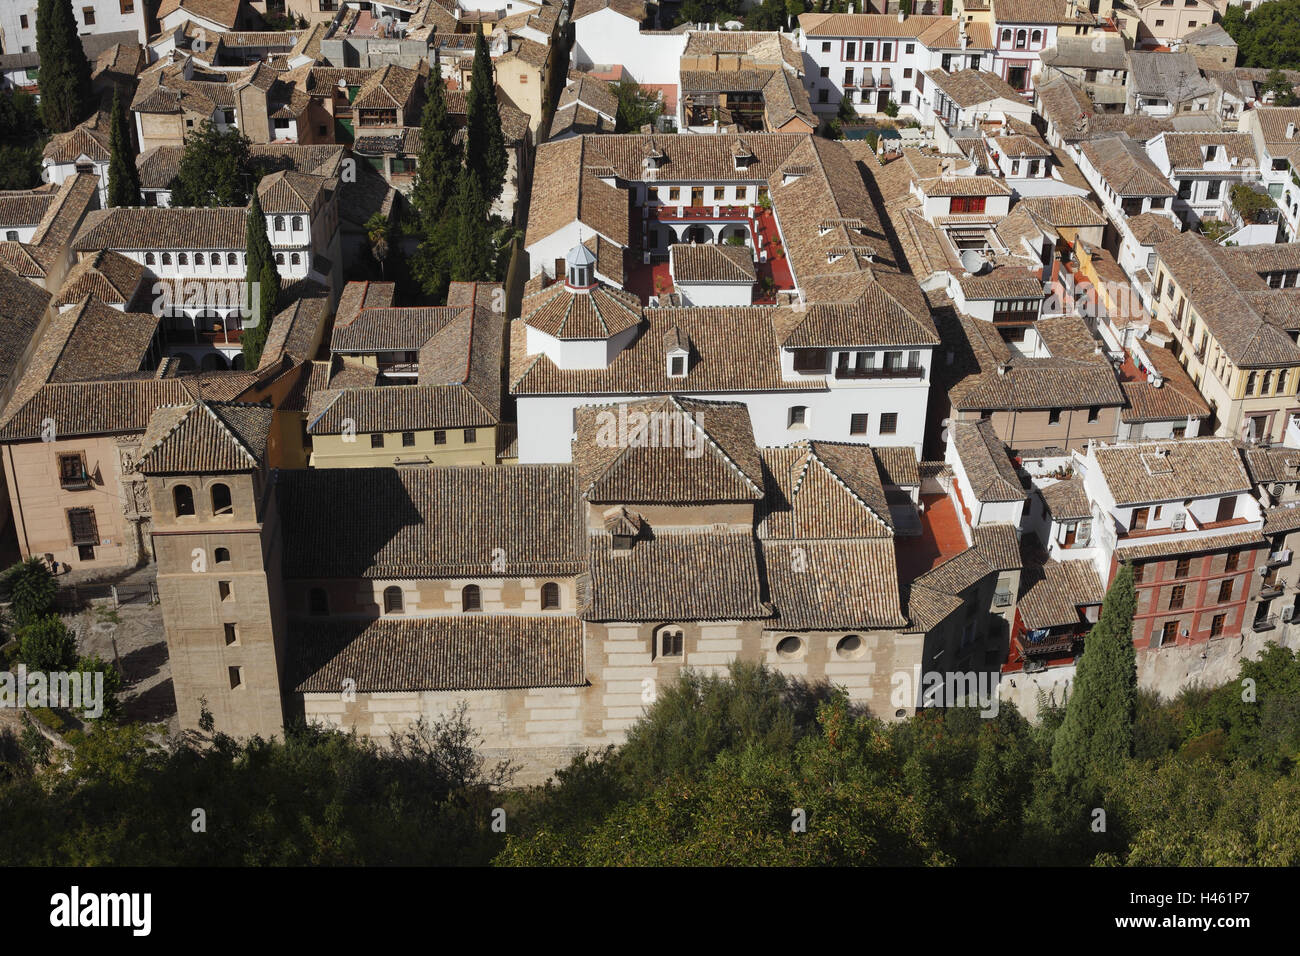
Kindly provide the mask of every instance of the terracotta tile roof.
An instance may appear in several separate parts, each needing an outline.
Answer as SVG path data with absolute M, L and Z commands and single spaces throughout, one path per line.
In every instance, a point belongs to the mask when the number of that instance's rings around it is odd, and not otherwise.
M 370 73 L 361 86 L 352 104 L 355 109 L 386 109 L 390 108 L 399 109 L 405 107 L 410 101 L 421 75 L 418 71 L 393 64 L 389 64 Z
M 755 541 L 751 531 L 734 532 L 660 533 L 648 539 L 640 538 L 628 552 L 613 552 L 611 535 L 602 532 L 590 535 L 590 599 L 580 614 L 585 621 L 613 621 L 741 620 L 772 617 L 772 607 L 763 601 Z
M 306 622 L 291 625 L 291 681 L 297 693 L 338 693 L 345 680 L 353 681 L 358 692 L 461 691 L 583 686 L 587 681 L 584 663 L 582 623 L 572 616 L 450 615 L 422 619 Z
M 590 291 L 573 291 L 563 282 L 557 282 L 525 297 L 521 304 L 521 318 L 529 326 L 556 338 L 570 340 L 593 339 L 607 339 L 641 323 L 642 315 L 640 300 L 633 294 L 601 285 Z
M 1277 297 L 1250 267 L 1249 260 L 1225 254 L 1223 249 L 1198 234 L 1183 233 L 1156 246 L 1157 259 L 1173 277 L 1190 306 L 1201 319 L 1229 358 L 1240 367 L 1290 366 L 1300 362 L 1300 350 L 1287 333 L 1270 319 L 1274 318 L 1268 303 Z M 1250 297 L 1246 292 L 1260 292 L 1259 298 Z
M 307 415 L 308 430 L 311 435 L 341 435 L 349 425 L 358 434 L 494 426 L 498 415 L 478 401 L 470 390 L 455 385 L 426 385 L 414 384 L 318 390 L 312 393 Z
M 924 71 L 925 77 L 959 107 L 969 108 L 1000 98 L 1023 103 L 1023 96 L 1000 77 L 987 71 L 968 69 L 952 73 L 936 69 Z
M 182 10 L 187 13 L 219 24 L 231 30 L 237 25 L 239 12 L 243 6 L 243 0 L 161 0 L 157 13 L 159 21 L 178 10 Z
M 756 281 L 756 271 L 750 249 L 746 246 L 728 246 L 712 244 L 673 244 L 668 248 L 674 281 L 681 282 L 714 281 L 752 283 Z
M 1011 461 L 1007 448 L 997 436 L 989 421 L 955 422 L 949 425 L 949 434 L 971 485 L 968 490 L 980 503 L 1023 501 L 1026 497 L 1025 488 Z
M 290 578 L 432 578 L 574 576 L 584 570 L 586 541 L 572 467 L 555 465 L 479 466 L 466 465 L 423 468 L 360 468 L 278 471 L 276 487 L 285 538 L 296 543 L 284 556 L 284 575 Z M 505 551 L 505 571 L 499 569 L 498 548 Z
M 1251 483 L 1240 457 L 1232 441 L 1220 438 L 1191 438 L 1189 439 L 1120 444 L 1097 447 L 1094 452 L 1100 474 L 1106 483 L 1117 506 L 1227 495 L 1251 490 Z
M 1085 141 L 1080 147 L 1083 154 L 1115 193 L 1122 197 L 1173 197 L 1176 192 L 1147 155 L 1141 144 L 1119 135 Z
M 630 243 L 628 196 L 625 192 L 585 172 L 583 160 L 584 144 L 591 138 L 584 136 L 540 146 L 535 155 L 533 196 L 530 202 L 525 244 L 531 246 L 576 220 L 624 247 Z
M 886 538 L 840 541 L 765 540 L 762 544 L 771 602 L 777 610 L 777 621 L 767 626 L 795 629 L 875 629 L 904 627 L 907 623 L 900 606 L 894 543 Z
M 103 249 L 201 249 L 244 250 L 246 243 L 247 209 L 240 207 L 198 208 L 164 207 L 120 207 L 94 211 L 88 214 L 72 248 L 79 252 L 91 252 Z
M 282 291 L 281 302 L 287 297 L 291 303 L 273 318 L 258 369 L 268 368 L 287 355 L 295 364 L 311 360 L 331 309 L 327 289 L 307 280 L 291 290 Z
M 19 405 L 12 402 L 6 411 L 7 419 L 0 431 L 0 440 L 11 441 L 39 440 L 42 434 L 42 422 L 53 418 L 60 436 L 103 435 L 144 432 L 155 409 L 163 405 L 188 401 L 193 398 L 186 381 L 178 378 L 155 379 L 151 378 L 81 383 L 46 384 L 40 387 L 31 398 Z
M 972 528 L 973 545 L 996 571 L 1014 570 L 1022 568 L 1020 534 L 1014 525 L 997 523 L 999 524 L 983 524 Z
M 23 372 L 17 365 L 23 357 L 50 304 L 51 295 L 42 288 L 4 267 L 0 267 L 0 392 Z
M 954 364 L 936 366 L 955 409 L 966 411 L 1009 409 L 1017 410 L 1122 406 L 1126 400 L 1109 361 L 1093 352 L 1094 341 L 1080 320 L 1073 317 L 1038 321 L 1037 326 L 1052 353 L 1051 358 L 1026 358 L 1012 354 L 992 324 L 960 314 L 949 308 L 945 298 L 934 297 L 944 339 L 954 351 Z
M 1141 561 L 1210 552 L 1216 552 L 1238 548 L 1267 547 L 1268 542 L 1258 529 L 1217 535 L 1203 535 L 1171 541 L 1160 540 L 1154 543 L 1128 545 L 1121 541 L 1114 556 L 1120 561 Z
M 1082 519 L 1090 516 L 1092 510 L 1081 478 L 1071 478 L 1038 488 L 1048 512 L 1056 521 L 1065 521 Z
M 326 177 L 284 170 L 265 175 L 258 184 L 257 191 L 264 212 L 268 214 L 291 213 L 311 213 L 321 191 L 327 188 L 329 181 Z
M 1016 204 L 1016 209 L 1027 209 L 1056 227 L 1086 227 L 1105 226 L 1108 220 L 1094 204 L 1084 197 L 1072 196 L 1053 196 L 1023 197 Z
M 129 307 L 138 293 L 145 278 L 145 268 L 135 261 L 110 250 L 101 250 L 77 263 L 69 272 L 54 299 L 53 304 L 55 308 L 76 303 L 89 294 L 108 305 Z
M 576 410 L 573 455 L 580 493 L 590 502 L 627 504 L 672 503 L 679 504 L 759 500 L 764 495 L 762 466 L 755 445 L 747 406 L 742 403 L 720 403 L 669 396 L 615 406 L 583 406 Z M 620 432 L 617 421 L 627 422 L 625 434 Z
M 1148 382 L 1124 382 L 1122 386 L 1128 404 L 1122 413 L 1122 422 L 1131 423 L 1174 420 L 1183 420 L 1189 417 L 1201 419 L 1210 417 L 1210 409 L 1183 370 L 1181 378 L 1174 373 L 1163 379 L 1159 388 Z M 1147 354 L 1164 352 L 1171 355 L 1168 350 L 1148 347 Z
M 647 395 L 680 393 L 703 394 L 721 392 L 814 389 L 825 388 L 822 382 L 791 383 L 783 379 L 774 322 L 780 309 L 770 306 L 663 308 L 647 310 L 645 330 L 604 369 L 561 370 L 543 354 L 527 355 L 524 321 L 514 320 L 511 331 L 510 389 L 515 394 Z M 692 344 L 687 376 L 668 377 L 663 337 L 675 327 L 687 336 Z
M 1022 267 L 1008 265 L 996 267 L 988 273 L 981 275 L 962 275 L 959 279 L 963 294 L 967 300 L 993 300 L 1007 298 L 1041 298 L 1044 294 L 1042 279 L 1034 272 Z
M 259 469 L 264 463 L 274 412 L 270 406 L 240 403 L 198 401 L 183 405 L 161 406 L 153 415 L 141 443 L 137 462 L 143 474 L 180 474 L 245 472 Z
M 645 18 L 646 12 L 645 4 L 636 0 L 574 0 L 571 19 L 575 22 L 589 15 L 605 9 L 610 9 L 639 23 Z
M 55 193 L 51 191 L 38 192 L 28 190 L 0 191 L 0 226 L 8 227 L 35 226 L 40 222 L 55 198 Z
M 1264 534 L 1270 535 L 1300 530 L 1300 507 L 1293 505 L 1280 505 L 1265 509 L 1264 514 Z
M 996 24 L 1009 23 L 1060 25 L 1093 24 L 1098 22 L 1098 17 L 1071 0 L 991 0 L 992 19 Z
M 1013 191 L 1000 180 L 989 176 L 954 176 L 949 178 L 937 178 L 919 180 L 918 185 L 925 194 L 932 197 L 965 196 L 1009 196 Z
M 1085 560 L 1048 561 L 1041 565 L 1030 565 L 1022 571 L 1017 608 L 1024 624 L 1030 631 L 1084 623 L 1081 607 L 1099 604 L 1104 600 L 1105 589 L 1091 561 Z
M 921 480 L 916 450 L 909 446 L 882 446 L 872 448 L 883 484 L 904 488 L 919 487 Z
M 998 571 L 979 548 L 972 547 L 947 559 L 929 571 L 919 576 L 912 582 L 907 595 L 907 615 L 913 631 L 931 631 L 954 611 L 963 606 L 962 593 L 988 576 Z
M 1179 226 L 1171 217 L 1155 213 L 1144 213 L 1137 216 L 1129 217 L 1127 222 L 1137 241 L 1143 245 L 1152 245 L 1178 235 L 1181 231 Z
M 102 111 L 68 131 L 55 134 L 46 145 L 43 152 L 43 158 L 51 160 L 58 164 L 74 163 L 83 155 L 93 161 L 108 161 L 110 157 L 110 116 Z
M 1238 165 L 1247 164 L 1258 167 L 1259 161 L 1252 136 L 1246 133 L 1202 132 L 1164 133 L 1163 139 L 1169 161 L 1174 169 L 1204 169 L 1207 162 L 1202 147 L 1221 147 L 1220 157 L 1226 154 L 1227 161 L 1231 164 L 1234 160 Z
M 1265 447 L 1251 444 L 1242 449 L 1247 469 L 1253 483 L 1257 485 L 1264 485 L 1276 482 L 1300 482 L 1300 449 L 1294 449 L 1282 446 Z
M 1056 132 L 1065 142 L 1074 142 L 1087 136 L 1090 125 L 1088 118 L 1095 112 L 1095 106 L 1085 91 L 1064 76 L 1057 76 L 1036 82 L 1034 94 L 1036 107 L 1042 117 L 1055 127 Z
M 823 442 L 804 442 L 784 448 L 763 449 L 761 453 L 767 472 L 767 492 L 758 533 L 765 540 L 837 540 L 892 536 L 892 520 L 884 487 L 884 476 L 872 449 L 867 445 Z

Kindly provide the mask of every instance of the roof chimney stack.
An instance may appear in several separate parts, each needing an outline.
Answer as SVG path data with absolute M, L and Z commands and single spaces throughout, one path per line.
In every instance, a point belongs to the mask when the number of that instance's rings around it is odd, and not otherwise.
M 1285 135 L 1286 139 L 1290 140 L 1295 137 L 1296 129 L 1296 125 L 1293 121 L 1287 124 Z

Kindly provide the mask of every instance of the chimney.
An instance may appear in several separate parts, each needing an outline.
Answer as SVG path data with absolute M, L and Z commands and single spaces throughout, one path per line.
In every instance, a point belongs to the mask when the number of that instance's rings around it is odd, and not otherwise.
M 1006 374 L 1010 366 L 1010 362 L 1001 362 L 998 366 L 998 374 L 1001 376 Z
M 1287 124 L 1285 134 L 1285 138 L 1289 140 L 1293 139 L 1295 137 L 1296 129 L 1296 125 L 1293 121 Z
M 905 19 L 905 16 L 900 6 L 897 16 L 898 22 L 902 23 Z

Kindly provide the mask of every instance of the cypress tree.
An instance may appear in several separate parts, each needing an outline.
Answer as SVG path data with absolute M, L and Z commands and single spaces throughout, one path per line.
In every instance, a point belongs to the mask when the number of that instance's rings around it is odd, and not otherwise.
M 470 90 L 467 98 L 466 163 L 479 180 L 479 190 L 486 199 L 488 206 L 500 196 L 503 188 L 508 162 L 496 96 L 493 72 L 486 39 L 480 30 L 476 38 Z
M 40 108 L 43 121 L 52 132 L 66 132 L 86 118 L 92 108 L 91 69 L 78 35 L 71 0 L 39 0 L 37 12 L 37 52 L 40 58 Z
M 428 235 L 451 200 L 462 163 L 461 153 L 454 141 L 455 131 L 449 118 L 444 85 L 441 78 L 440 60 L 435 49 L 435 58 L 422 117 L 420 151 L 417 167 L 417 174 L 411 195 L 411 202 L 419 218 L 422 233 Z
M 246 280 L 248 288 L 248 306 L 256 311 L 257 325 L 243 330 L 242 347 L 245 369 L 257 369 L 275 311 L 280 289 L 280 281 L 266 227 L 265 216 L 255 191 L 250 204 L 246 225 Z
M 1084 652 L 1079 659 L 1063 722 L 1056 732 L 1052 752 L 1053 771 L 1063 780 L 1074 782 L 1085 780 L 1095 773 L 1117 769 L 1133 752 L 1137 693 L 1136 660 L 1132 632 L 1136 601 L 1132 566 L 1126 563 L 1122 566 L 1108 589 L 1099 618 L 1086 638 Z
M 488 219 L 488 201 L 481 191 L 477 177 L 467 166 L 458 178 L 456 194 L 453 201 L 456 233 L 446 247 L 450 254 L 449 268 L 450 278 L 456 281 L 485 281 L 493 278 L 494 261 L 492 233 Z
M 140 183 L 131 134 L 126 118 L 119 91 L 115 90 L 112 107 L 110 140 L 111 154 L 109 168 L 107 204 L 111 207 L 128 206 L 137 206 L 141 203 Z

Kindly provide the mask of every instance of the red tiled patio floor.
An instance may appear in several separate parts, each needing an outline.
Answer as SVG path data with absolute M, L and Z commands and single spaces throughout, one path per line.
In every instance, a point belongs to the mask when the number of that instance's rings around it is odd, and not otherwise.
M 946 495 L 921 495 L 925 508 L 920 516 L 922 535 L 915 537 L 899 537 L 895 539 L 896 557 L 900 587 L 906 587 L 917 577 L 933 568 L 943 561 L 967 549 L 967 543 L 953 501 Z
M 673 285 L 670 273 L 670 266 L 666 260 L 647 265 L 643 264 L 634 266 L 628 270 L 625 289 L 639 297 L 643 305 L 647 304 L 651 296 L 660 295 L 673 291 Z M 662 289 L 656 289 L 656 281 L 662 282 Z

